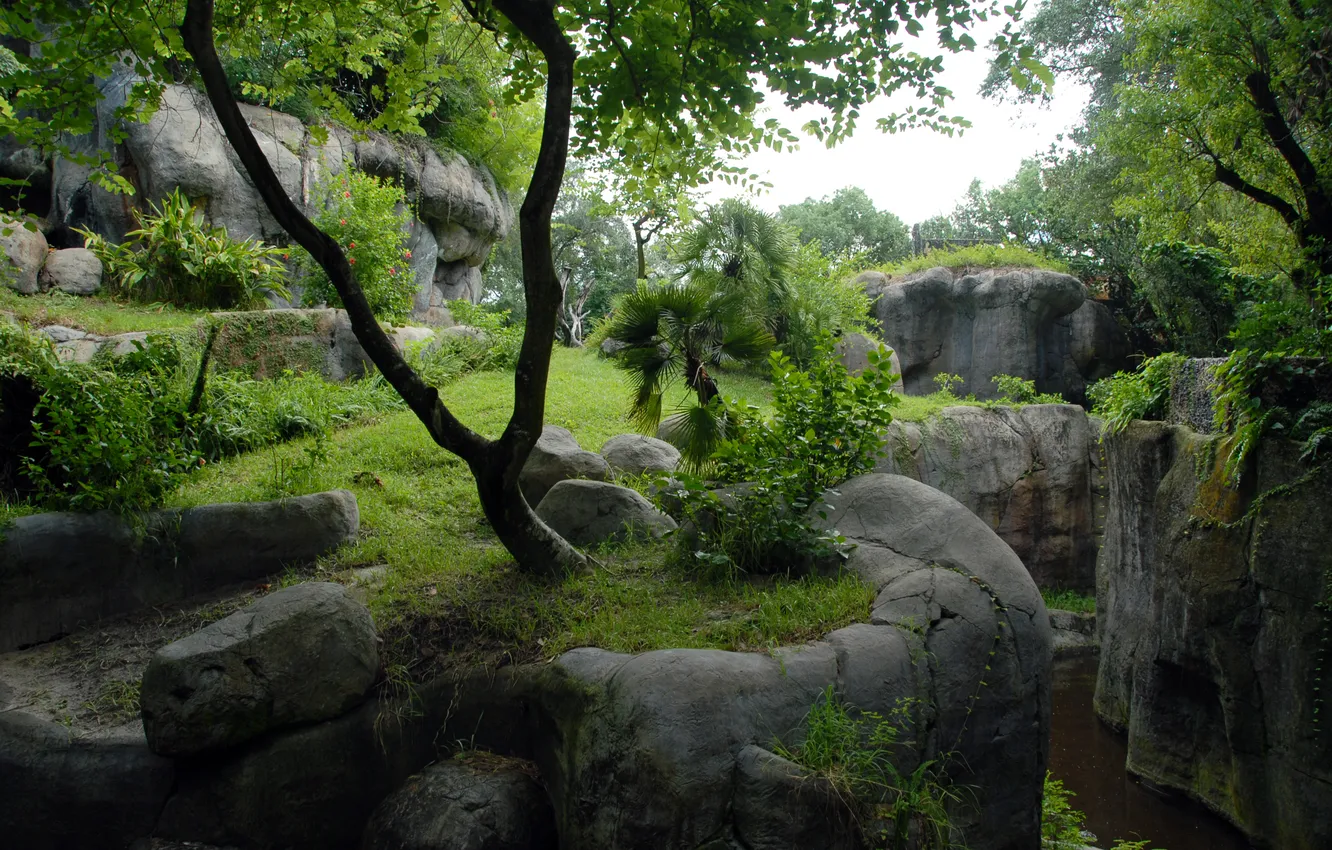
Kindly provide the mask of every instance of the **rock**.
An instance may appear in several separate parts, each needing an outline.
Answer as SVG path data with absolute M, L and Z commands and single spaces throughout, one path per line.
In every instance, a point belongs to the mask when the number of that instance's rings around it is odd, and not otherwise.
M 1094 614 L 1055 610 L 1049 612 L 1054 641 L 1054 651 L 1057 656 L 1087 653 L 1093 653 L 1097 650 L 1096 631 L 1096 619 Z
M 463 261 L 456 261 L 452 263 L 441 262 L 436 266 L 433 278 L 433 285 L 440 302 L 463 300 L 475 303 L 479 300 L 483 285 L 480 269 Z
M 241 610 L 157 651 L 144 674 L 140 698 L 149 748 L 162 755 L 183 756 L 235 746 L 277 728 L 335 718 L 360 702 L 375 680 L 379 667 L 376 633 L 367 608 L 350 598 L 342 585 L 318 581 L 279 590 Z
M 240 311 L 213 314 L 223 322 L 213 348 L 213 360 L 220 368 L 241 370 L 256 378 L 275 377 L 288 370 L 295 372 L 318 372 L 330 382 L 361 378 L 373 372 L 373 364 L 355 336 L 346 311 L 329 309 L 280 309 L 276 310 Z
M 137 352 L 148 345 L 149 332 L 127 332 L 107 338 L 103 344 L 113 356 L 121 357 Z
M 0 221 L 0 254 L 7 260 L 0 268 L 0 280 L 22 294 L 36 294 L 39 290 L 39 273 L 48 255 L 48 246 L 46 238 L 41 232 L 27 229 L 22 222 L 6 219 Z
M 736 787 L 733 805 L 735 833 L 747 850 L 788 850 L 792 848 L 826 848 L 830 850 L 857 850 L 862 846 L 860 830 L 856 817 L 829 781 L 810 772 L 793 763 L 758 746 L 750 745 L 740 751 L 736 764 Z
M 456 760 L 434 765 L 414 777 L 380 804 L 367 826 L 362 844 L 363 850 L 554 850 L 558 845 L 551 806 L 543 788 L 528 773 L 513 765 L 481 769 Z
M 602 357 L 611 358 L 615 356 L 622 350 L 627 347 L 627 344 L 621 341 L 613 339 L 606 339 L 601 342 L 598 350 Z
M 887 433 L 886 455 L 877 464 L 878 471 L 902 474 L 931 485 L 957 499 L 990 526 L 1015 551 L 1039 586 L 1090 593 L 1095 587 L 1096 516 L 1103 512 L 1103 499 L 1096 493 L 1097 473 L 1091 459 L 1097 454 L 1096 435 L 1084 410 L 1074 405 L 1027 405 L 1020 408 L 959 406 L 945 408 L 938 416 L 920 423 L 893 422 Z
M 569 431 L 558 426 L 546 425 L 525 464 L 519 479 L 521 488 L 529 504 L 539 506 L 549 490 L 558 482 L 570 479 L 583 479 L 603 481 L 609 477 L 609 468 L 604 458 L 599 454 L 582 450 Z
M 392 336 L 395 346 L 400 350 L 404 350 L 410 345 L 421 345 L 427 343 L 435 337 L 436 331 L 430 328 L 409 326 L 394 329 Z
M 1182 361 L 1175 367 L 1170 384 L 1169 408 L 1166 414 L 1166 420 L 1172 424 L 1184 425 L 1201 434 L 1215 433 L 1214 405 L 1218 382 L 1215 369 L 1225 362 L 1225 358 L 1190 358 Z
M 613 471 L 630 475 L 640 475 L 658 473 L 666 475 L 673 473 L 679 464 L 681 457 L 679 450 L 662 440 L 637 434 L 623 434 L 610 438 L 600 451 Z
M 86 364 L 91 362 L 100 348 L 101 340 L 85 338 L 56 343 L 56 356 L 60 362 Z
M 675 521 L 654 508 L 650 502 L 635 490 L 600 481 L 564 480 L 557 483 L 549 490 L 536 509 L 537 516 L 570 543 L 577 546 L 590 546 L 609 541 L 656 538 L 677 527 Z
M 174 762 L 151 753 L 141 739 L 121 736 L 91 740 L 73 736 L 68 728 L 16 711 L 0 711 L 0 812 L 0 828 L 7 846 L 29 850 L 123 847 L 152 832 L 158 816 L 175 786 Z
M 442 328 L 448 328 L 454 326 L 456 323 L 451 312 L 447 307 L 439 306 L 431 306 L 425 312 L 421 314 L 420 319 L 427 325 L 431 327 Z
M 850 374 L 859 375 L 869 368 L 868 353 L 884 343 L 857 332 L 843 333 L 834 346 L 837 356 Z M 901 393 L 904 389 L 901 377 L 901 364 L 895 349 L 887 345 L 890 356 L 891 368 L 898 378 L 893 387 L 894 391 Z
M 261 503 L 217 504 L 182 510 L 163 510 L 127 520 L 115 513 L 44 513 L 14 519 L 0 536 L 0 652 L 52 639 L 98 620 L 161 605 L 278 573 L 287 566 L 310 561 L 357 536 L 359 517 L 355 496 L 346 489 Z
M 69 248 L 50 252 L 39 276 L 39 286 L 43 289 L 56 288 L 71 295 L 91 295 L 101 288 L 103 272 L 102 262 L 87 248 Z
M 59 325 L 50 325 L 40 328 L 39 332 L 45 335 L 54 343 L 63 343 L 81 340 L 88 336 L 87 332 Z
M 1034 381 L 1039 391 L 1061 393 L 1068 401 L 1083 402 L 1086 383 L 1125 366 L 1119 357 L 1128 353 L 1115 324 L 1093 307 L 1074 321 L 1070 318 L 1087 300 L 1085 289 L 1076 278 L 1056 272 L 1032 269 L 989 269 L 970 274 L 937 267 L 897 279 L 873 271 L 856 278 L 874 302 L 873 312 L 886 338 L 896 342 L 906 394 L 923 395 L 935 391 L 934 376 L 942 373 L 959 374 L 964 380 L 961 390 L 985 401 L 999 396 L 993 377 L 1004 374 Z M 1076 338 L 1074 333 L 1094 335 L 1092 340 Z M 1113 345 L 1103 340 L 1105 334 L 1118 341 Z
M 1127 770 L 1155 785 L 1187 794 L 1232 821 L 1261 847 L 1308 848 L 1332 846 L 1332 740 L 1315 713 L 1329 681 L 1321 647 L 1328 630 L 1326 613 L 1318 610 L 1332 566 L 1332 472 L 1325 464 L 1311 479 L 1264 503 L 1256 517 L 1247 513 L 1255 496 L 1300 480 L 1309 470 L 1299 459 L 1301 444 L 1270 435 L 1260 441 L 1246 468 L 1243 487 L 1229 488 L 1218 478 L 1225 452 L 1221 438 L 1157 422 L 1136 422 L 1105 439 L 1110 495 L 1105 538 L 1098 564 L 1098 628 L 1101 650 L 1094 706 L 1101 718 L 1128 735 Z

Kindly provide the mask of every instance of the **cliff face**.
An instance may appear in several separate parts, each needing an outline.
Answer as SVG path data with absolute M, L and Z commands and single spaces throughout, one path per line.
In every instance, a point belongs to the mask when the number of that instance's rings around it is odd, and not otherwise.
M 1248 512 L 1258 495 L 1302 479 L 1298 445 L 1269 438 L 1260 448 L 1241 488 L 1219 486 L 1218 437 L 1202 437 L 1185 427 L 1137 421 L 1122 434 L 1106 437 L 1109 497 L 1105 536 L 1096 571 L 1101 660 L 1094 707 L 1103 719 L 1128 733 L 1128 769 L 1156 784 L 1183 791 L 1222 814 L 1258 841 L 1291 850 L 1332 846 L 1332 728 L 1315 718 L 1318 696 L 1329 688 L 1322 651 L 1332 627 L 1318 607 L 1332 566 L 1332 474 L 1326 469 L 1286 491 L 1267 497 L 1257 511 Z
M 198 205 L 212 224 L 225 227 L 232 237 L 283 241 L 287 238 L 269 214 L 222 133 L 203 94 L 188 86 L 167 86 L 158 110 L 144 123 L 119 123 L 114 111 L 124 103 L 136 79 L 129 72 L 103 82 L 97 125 L 93 132 L 72 141 L 77 152 L 110 158 L 136 189 L 135 195 L 112 195 L 89 180 L 90 167 L 62 159 L 42 161 L 34 154 L 0 144 L 0 175 L 31 179 L 30 208 L 46 215 L 45 231 L 55 248 L 83 244 L 71 228 L 84 226 L 116 242 L 136 226 L 134 215 L 178 188 Z M 261 107 L 243 105 L 243 113 L 289 196 L 310 215 L 316 183 L 349 165 L 373 175 L 395 179 L 404 186 L 415 215 L 406 238 L 419 288 L 414 312 L 419 320 L 448 299 L 478 300 L 481 288 L 480 268 L 494 243 L 505 237 L 513 217 L 509 203 L 489 172 L 457 156 L 443 156 L 421 142 L 406 142 L 378 134 L 358 136 L 331 126 L 322 142 L 296 117 Z

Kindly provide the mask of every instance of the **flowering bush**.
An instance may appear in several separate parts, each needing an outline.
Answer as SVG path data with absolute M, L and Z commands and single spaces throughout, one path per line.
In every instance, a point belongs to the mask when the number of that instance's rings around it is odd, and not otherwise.
M 341 174 L 330 177 L 320 188 L 322 210 L 315 218 L 315 223 L 338 242 L 347 256 L 355 276 L 377 317 L 383 320 L 400 321 L 411 312 L 416 285 L 410 264 L 411 256 L 404 243 L 412 220 L 402 188 L 386 181 L 354 170 L 348 165 Z M 306 274 L 303 303 L 307 305 L 327 304 L 340 307 L 341 301 L 326 274 L 306 251 L 298 249 L 297 264 Z

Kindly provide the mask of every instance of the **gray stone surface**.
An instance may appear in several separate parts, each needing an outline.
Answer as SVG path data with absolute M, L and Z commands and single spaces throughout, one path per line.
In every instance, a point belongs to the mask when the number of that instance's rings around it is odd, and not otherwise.
M 1049 613 L 1054 641 L 1054 651 L 1056 655 L 1090 654 L 1096 652 L 1098 648 L 1096 636 L 1096 619 L 1094 613 L 1083 613 L 1050 609 Z
M 88 336 L 87 332 L 59 325 L 50 325 L 40 328 L 39 332 L 45 335 L 54 343 L 62 343 L 75 341 L 84 339 Z
M 540 784 L 517 764 L 472 766 L 456 760 L 433 765 L 415 776 L 381 803 L 367 826 L 362 844 L 363 850 L 555 850 L 558 844 L 551 804 Z
M 735 835 L 747 850 L 789 850 L 793 848 L 826 848 L 830 850 L 858 850 L 862 846 L 860 829 L 855 813 L 845 803 L 840 794 L 828 781 L 759 746 L 749 745 L 742 749 L 736 759 L 735 795 L 733 803 Z
M 140 697 L 148 746 L 160 755 L 183 756 L 232 747 L 279 728 L 335 718 L 360 702 L 375 680 L 379 668 L 377 638 L 368 608 L 350 597 L 344 585 L 314 581 L 279 590 L 181 640 L 173 642 L 156 653 L 144 673 Z
M 954 497 L 984 521 L 1015 551 L 1039 586 L 1090 593 L 1095 585 L 1096 516 L 1103 511 L 1103 500 L 1097 491 L 1098 471 L 1091 461 L 1098 452 L 1097 434 L 1084 410 L 1074 405 L 1028 405 L 1020 408 L 960 406 L 945 408 L 938 416 L 920 423 L 895 422 L 889 427 L 886 452 L 876 469 L 915 478 Z
M 525 464 L 519 478 L 520 486 L 529 504 L 539 506 L 550 489 L 558 482 L 571 479 L 582 479 L 603 481 L 609 478 L 609 466 L 600 454 L 583 450 L 568 430 L 557 426 L 546 425 Z
M 655 474 L 670 475 L 678 467 L 681 457 L 679 450 L 665 441 L 638 434 L 622 434 L 611 438 L 603 446 L 600 453 L 614 472 L 632 475 Z
M 3 259 L 3 264 L 0 268 L 0 281 L 22 294 L 36 294 L 39 290 L 39 274 L 48 254 L 47 240 L 41 232 L 29 230 L 20 222 L 5 219 L 0 221 L 0 255 Z
M 72 295 L 91 295 L 100 289 L 102 283 L 103 269 L 101 261 L 87 248 L 69 248 L 60 250 L 50 251 L 40 273 L 38 282 L 41 289 L 55 288 Z
M 972 273 L 936 268 L 895 279 L 878 272 L 866 272 L 856 279 L 874 301 L 873 312 L 887 338 L 895 343 L 906 393 L 919 396 L 935 391 L 934 376 L 942 373 L 957 374 L 965 380 L 960 390 L 983 400 L 999 397 L 993 378 L 1000 373 L 1034 381 L 1039 391 L 1061 393 L 1069 402 L 1082 403 L 1087 382 L 1122 368 L 1127 349 L 1112 320 L 1094 306 L 1079 314 L 1088 297 L 1080 281 L 1062 273 L 1031 269 L 988 269 Z
M 835 347 L 837 355 L 849 373 L 859 375 L 869 368 L 868 354 L 880 345 L 887 347 L 890 353 L 890 361 L 893 372 L 899 376 L 893 387 L 899 393 L 904 392 L 904 385 L 901 379 L 901 363 L 896 351 L 891 345 L 858 332 L 850 332 L 842 335 L 838 340 Z
M 1172 424 L 1184 425 L 1201 434 L 1215 433 L 1214 406 L 1217 383 L 1215 368 L 1225 362 L 1225 358 L 1189 358 L 1178 364 L 1171 378 L 1169 406 L 1165 419 Z
M 659 511 L 636 490 L 600 481 L 578 480 L 565 480 L 557 483 L 549 490 L 536 509 L 537 516 L 570 543 L 579 546 L 592 546 L 603 542 L 658 538 L 677 527 L 675 521 Z
M 0 541 L 0 651 L 49 640 L 101 619 L 132 612 L 280 572 L 287 565 L 307 562 L 356 537 L 360 522 L 355 496 L 345 489 L 271 502 L 222 504 L 151 513 L 131 522 L 113 513 L 48 513 L 20 517 L 7 526 Z
M 1332 474 L 1327 467 L 1289 493 L 1268 499 L 1256 519 L 1245 515 L 1255 495 L 1300 479 L 1308 469 L 1298 461 L 1301 445 L 1270 435 L 1259 444 L 1242 487 L 1232 488 L 1210 477 L 1220 469 L 1220 437 L 1203 437 L 1184 427 L 1137 421 L 1121 433 L 1106 437 L 1110 498 L 1105 539 L 1098 564 L 1097 621 L 1101 651 L 1094 707 L 1104 720 L 1128 733 L 1127 769 L 1154 784 L 1186 793 L 1234 822 L 1263 847 L 1314 848 L 1332 846 L 1332 737 L 1314 713 L 1327 686 L 1326 660 L 1319 655 L 1328 630 L 1326 613 L 1318 610 L 1332 566 Z

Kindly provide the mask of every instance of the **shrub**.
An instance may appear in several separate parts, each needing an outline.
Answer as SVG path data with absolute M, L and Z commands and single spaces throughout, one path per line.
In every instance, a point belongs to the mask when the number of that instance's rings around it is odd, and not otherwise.
M 843 332 L 862 332 L 867 329 L 870 312 L 870 301 L 863 288 L 849 281 L 857 269 L 863 267 L 863 255 L 835 258 L 824 257 L 816 243 L 808 243 L 799 248 L 787 277 L 786 300 L 783 311 L 786 318 L 785 335 L 781 348 L 799 367 L 811 362 L 817 342 L 822 335 Z
M 1210 356 L 1225 353 L 1229 346 L 1227 339 L 1235 325 L 1237 310 L 1246 290 L 1254 285 L 1254 280 L 1235 273 L 1224 256 L 1213 249 L 1177 242 L 1153 244 L 1143 251 L 1141 268 L 1133 275 L 1136 285 L 1144 293 L 1162 324 L 1173 348 L 1189 356 Z
M 1011 375 L 998 375 L 992 378 L 1000 393 L 999 403 L 1015 405 L 1034 404 L 1062 404 L 1066 401 L 1057 393 L 1037 393 L 1034 381 L 1022 379 Z
M 973 269 L 1007 267 L 1036 268 L 1068 273 L 1071 269 L 1064 262 L 1017 244 L 1006 244 L 996 245 L 982 244 L 978 245 L 933 250 L 884 267 L 882 271 L 889 274 L 900 275 L 941 266 L 952 269 Z
M 232 240 L 223 228 L 207 226 L 178 188 L 149 214 L 140 216 L 140 228 L 128 233 L 124 242 L 116 246 L 89 230 L 78 230 L 88 248 L 102 261 L 112 292 L 143 302 L 165 302 L 180 306 L 226 309 L 264 306 L 267 296 L 290 297 L 282 281 L 286 271 L 277 259 L 282 252 L 249 239 Z
M 1087 843 L 1083 835 L 1084 813 L 1072 808 L 1069 800 L 1074 794 L 1065 789 L 1063 783 L 1047 772 L 1044 782 L 1042 805 L 1042 843 L 1051 850 L 1073 850 L 1084 847 Z
M 340 175 L 331 176 L 319 185 L 315 193 L 321 210 L 315 217 L 315 224 L 338 243 L 346 254 L 355 276 L 377 318 L 389 321 L 402 321 L 411 311 L 417 283 L 410 265 L 411 254 L 403 245 L 412 220 L 402 187 L 355 170 L 348 162 Z M 303 304 L 341 306 L 340 298 L 323 270 L 306 251 L 297 248 L 297 265 L 305 274 Z
M 1135 373 L 1119 372 L 1092 385 L 1087 392 L 1095 414 L 1104 418 L 1110 433 L 1120 432 L 1136 419 L 1161 419 L 1165 416 L 1175 369 L 1184 358 L 1179 354 L 1169 353 L 1146 359 Z

